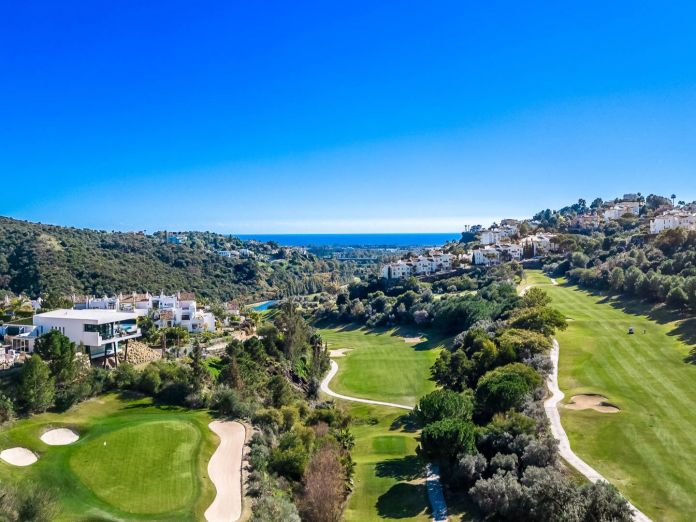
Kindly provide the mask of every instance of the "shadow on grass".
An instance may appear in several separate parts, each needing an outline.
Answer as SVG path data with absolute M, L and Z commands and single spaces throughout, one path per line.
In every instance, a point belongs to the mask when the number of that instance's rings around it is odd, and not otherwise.
M 417 485 L 405 483 L 400 483 L 393 486 L 385 493 L 379 497 L 376 503 L 377 510 L 380 517 L 396 519 L 411 518 L 428 511 L 427 496 L 425 485 L 421 484 Z
M 375 466 L 375 472 L 377 477 L 390 477 L 400 481 L 411 481 L 424 476 L 422 460 L 416 455 L 410 455 L 400 458 L 391 459 L 379 462 Z
M 396 430 L 408 433 L 415 433 L 420 427 L 415 415 L 411 412 L 400 416 L 395 419 L 390 426 L 390 431 L 394 431 Z
M 452 336 L 434 329 L 425 329 L 417 328 L 412 325 L 400 325 L 377 327 L 370 328 L 363 324 L 357 323 L 341 323 L 324 319 L 314 323 L 313 327 L 323 329 L 336 329 L 337 332 L 348 332 L 363 331 L 367 334 L 379 335 L 388 335 L 392 337 L 400 337 L 404 338 L 415 337 L 425 337 L 425 340 L 417 343 L 408 343 L 404 341 L 404 346 L 412 349 L 415 351 L 427 351 L 442 345 L 447 347 L 451 344 Z

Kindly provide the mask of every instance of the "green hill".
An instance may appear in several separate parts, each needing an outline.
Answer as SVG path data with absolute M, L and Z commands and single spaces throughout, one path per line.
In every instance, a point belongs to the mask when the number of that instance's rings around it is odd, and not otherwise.
M 273 244 L 244 241 L 228 236 L 206 232 L 176 233 L 186 239 L 182 245 L 167 242 L 167 234 L 160 232 L 150 235 L 139 232 L 111 232 L 41 224 L 0 217 L 0 292 L 24 293 L 33 297 L 53 292 L 61 294 L 114 294 L 120 292 L 172 292 L 180 290 L 192 291 L 201 297 L 224 300 L 234 298 L 256 299 L 320 291 L 328 285 L 349 280 L 354 266 L 327 261 Z M 254 256 L 246 259 L 221 257 L 214 250 L 248 248 Z

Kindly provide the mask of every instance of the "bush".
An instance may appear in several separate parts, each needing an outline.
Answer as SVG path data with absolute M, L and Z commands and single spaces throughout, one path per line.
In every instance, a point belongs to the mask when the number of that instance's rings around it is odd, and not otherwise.
M 0 393 L 0 424 L 6 422 L 11 421 L 15 418 L 15 414 L 14 407 L 12 400 L 4 394 Z
M 158 369 L 154 366 L 149 365 L 139 376 L 138 389 L 148 394 L 153 395 L 157 394 L 159 392 L 162 382 Z
M 211 398 L 211 407 L 216 410 L 222 415 L 234 418 L 251 418 L 256 407 L 255 403 L 243 400 L 238 392 L 224 385 L 220 385 L 214 391 Z
M 113 370 L 113 382 L 116 388 L 123 390 L 130 389 L 134 389 L 139 380 L 139 376 L 138 372 L 132 364 L 128 363 L 122 363 Z
M 295 506 L 286 496 L 278 494 L 262 496 L 253 505 L 251 522 L 302 522 Z

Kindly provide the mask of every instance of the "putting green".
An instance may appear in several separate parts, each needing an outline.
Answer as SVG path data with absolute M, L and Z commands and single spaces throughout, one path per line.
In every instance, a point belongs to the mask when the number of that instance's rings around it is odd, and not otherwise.
M 696 366 L 685 361 L 693 345 L 695 336 L 693 319 L 678 321 L 666 311 L 652 308 L 639 302 L 594 295 L 560 281 L 558 286 L 551 286 L 548 279 L 537 271 L 527 275 L 531 282 L 543 285 L 553 299 L 553 304 L 569 318 L 568 329 L 557 336 L 560 344 L 559 383 L 568 403 L 573 394 L 598 393 L 620 408 L 621 412 L 611 415 L 590 410 L 574 411 L 561 408 L 562 421 L 574 451 L 620 489 L 637 507 L 656 520 L 693 520 L 696 516 L 696 413 L 691 399 L 696 395 Z M 636 333 L 629 336 L 628 327 L 633 327 Z
M 0 432 L 0 447 L 23 446 L 38 454 L 40 458 L 34 465 L 19 469 L 0 462 L 0 480 L 16 483 L 33 482 L 56 491 L 60 502 L 61 512 L 58 519 L 68 521 L 119 520 L 202 521 L 204 512 L 213 500 L 215 489 L 207 474 L 207 464 L 217 444 L 217 437 L 207 428 L 211 418 L 207 411 L 194 411 L 172 406 L 155 405 L 150 398 L 120 396 L 109 394 L 85 402 L 61 414 L 48 413 L 20 420 Z M 79 440 L 67 446 L 49 446 L 39 439 L 48 428 L 68 427 L 81 435 Z
M 194 425 L 185 421 L 154 421 L 127 427 L 99 436 L 93 437 L 74 452 L 70 458 L 70 467 L 81 480 L 102 500 L 126 512 L 141 514 L 164 513 L 181 509 L 189 504 L 196 485 L 195 467 L 190 456 L 195 453 L 202 437 Z M 129 483 L 137 476 L 137 488 Z

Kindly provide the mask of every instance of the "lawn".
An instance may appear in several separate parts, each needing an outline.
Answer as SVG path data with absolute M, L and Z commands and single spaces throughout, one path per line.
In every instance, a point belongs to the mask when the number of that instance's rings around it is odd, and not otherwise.
M 694 340 L 693 319 L 678 321 L 666 311 L 655 310 L 637 301 L 621 300 L 592 294 L 560 281 L 558 286 L 548 285 L 548 278 L 537 272 L 528 274 L 529 281 L 544 284 L 555 305 L 569 318 L 568 329 L 557 336 L 560 346 L 559 381 L 567 402 L 572 395 L 580 393 L 600 393 L 621 409 L 619 414 L 604 414 L 589 410 L 581 411 L 561 410 L 563 423 L 575 451 L 621 490 L 637 507 L 656 520 L 693 520 L 696 515 L 696 415 L 691 400 L 696 394 L 696 366 L 687 362 Z M 628 327 L 634 327 L 636 334 L 628 335 Z
M 355 463 L 355 487 L 344 513 L 346 521 L 396 520 L 407 521 L 429 521 L 429 506 L 423 478 L 423 464 L 415 454 L 418 432 L 408 423 L 406 410 L 353 403 L 343 403 L 355 420 L 351 428 L 356 438 L 356 446 L 352 453 Z M 330 385 L 333 390 L 348 395 L 401 404 L 414 405 L 419 397 L 433 390 L 436 386 L 429 379 L 431 367 L 443 345 L 442 338 L 435 338 L 412 344 L 405 342 L 403 337 L 416 337 L 419 332 L 406 329 L 370 330 L 356 326 L 321 328 L 320 333 L 331 349 L 349 349 L 345 356 L 336 359 L 340 370 Z
M 38 462 L 26 468 L 17 468 L 0 461 L 0 479 L 15 482 L 31 481 L 56 490 L 62 507 L 61 520 L 199 520 L 214 497 L 214 488 L 207 476 L 207 463 L 216 445 L 216 436 L 208 429 L 209 415 L 202 411 L 191 411 L 169 406 L 159 406 L 144 398 L 122 398 L 109 394 L 86 402 L 62 414 L 48 413 L 21 420 L 0 433 L 0 447 L 24 446 L 41 455 Z M 81 435 L 80 441 L 68 446 L 48 446 L 38 439 L 42 432 L 53 427 L 70 427 Z
M 328 344 L 329 349 L 349 349 L 345 356 L 338 359 L 339 371 L 332 384 L 332 389 L 341 394 L 413 406 L 419 398 L 435 388 L 434 382 L 430 381 L 430 369 L 443 345 L 443 338 L 433 337 L 414 344 L 408 343 L 403 338 L 418 337 L 420 331 L 405 329 L 390 329 L 370 330 L 353 325 L 337 327 L 320 329 L 321 336 Z

